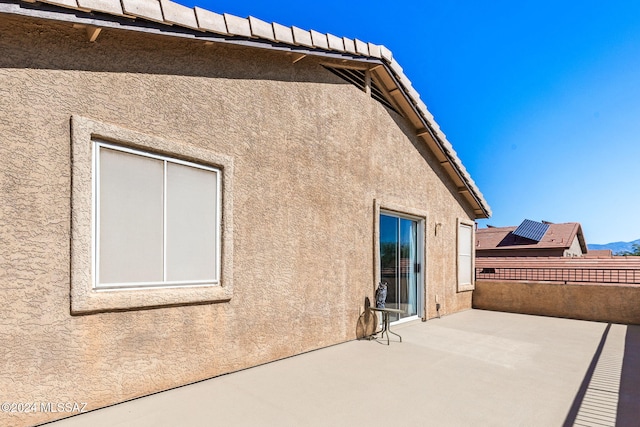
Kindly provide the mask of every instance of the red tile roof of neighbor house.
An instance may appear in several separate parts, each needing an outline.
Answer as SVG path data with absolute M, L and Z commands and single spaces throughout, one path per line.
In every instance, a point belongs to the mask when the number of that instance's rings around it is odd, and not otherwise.
M 580 223 L 573 222 L 571 223 L 549 224 L 549 228 L 539 242 L 537 242 L 517 236 L 512 233 L 517 227 L 513 226 L 507 227 L 491 227 L 477 230 L 476 235 L 476 251 L 487 250 L 539 249 L 559 249 L 563 248 L 568 249 L 577 236 L 583 253 L 587 253 L 587 247 Z
M 615 256 L 607 258 L 577 257 L 555 257 L 551 256 L 531 257 L 480 257 L 475 259 L 475 268 L 529 268 L 533 269 L 540 268 L 560 268 L 583 269 L 610 269 L 633 270 L 640 270 L 640 257 L 636 256 Z
M 611 258 L 613 257 L 613 253 L 611 249 L 601 249 L 597 250 L 593 249 L 589 249 L 589 252 L 583 256 L 590 258 Z

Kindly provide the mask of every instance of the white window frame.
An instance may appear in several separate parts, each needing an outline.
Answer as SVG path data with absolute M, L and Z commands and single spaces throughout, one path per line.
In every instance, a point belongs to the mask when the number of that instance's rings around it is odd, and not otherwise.
M 221 171 L 217 168 L 194 163 L 167 156 L 134 149 L 98 140 L 93 140 L 93 174 L 92 178 L 94 199 L 93 214 L 93 261 L 94 281 L 93 285 L 95 289 L 116 289 L 161 286 L 169 287 L 174 286 L 191 286 L 214 285 L 219 284 L 220 258 L 220 237 Z M 163 192 L 163 281 L 155 282 L 137 282 L 106 284 L 100 284 L 100 235 L 99 231 L 100 223 L 100 199 L 99 195 L 100 183 L 100 148 L 105 148 L 117 151 L 162 161 L 164 170 L 163 175 L 164 180 Z M 215 251 L 216 255 L 215 264 L 215 277 L 211 280 L 167 281 L 167 220 L 166 216 L 167 208 L 167 163 L 173 163 L 213 172 L 216 174 L 217 197 L 216 204 L 216 216 L 212 219 L 215 223 L 216 233 Z
M 456 259 L 457 291 L 460 292 L 475 290 L 475 222 L 458 218 L 456 232 Z M 464 283 L 461 279 L 461 269 L 463 265 L 460 260 L 461 255 L 460 250 L 461 227 L 469 227 L 471 232 L 470 235 L 470 242 L 469 242 L 471 250 L 470 257 L 470 283 Z
M 209 141 L 198 145 L 169 140 L 98 121 L 74 115 L 71 119 L 71 170 L 72 174 L 71 199 L 71 271 L 70 284 L 71 314 L 88 314 L 97 312 L 131 310 L 154 307 L 223 302 L 229 301 L 233 294 L 233 158 L 215 152 L 215 144 Z M 130 286 L 97 286 L 96 227 L 96 160 L 95 149 L 101 144 L 117 146 L 119 150 L 143 153 L 147 155 L 218 170 L 217 237 L 217 253 L 216 280 L 196 283 L 183 282 L 177 283 L 135 283 Z

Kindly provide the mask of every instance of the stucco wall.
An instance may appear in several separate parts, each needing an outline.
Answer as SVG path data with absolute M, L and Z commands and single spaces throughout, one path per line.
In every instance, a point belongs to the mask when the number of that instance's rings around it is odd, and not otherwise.
M 0 402 L 86 402 L 91 409 L 352 339 L 365 296 L 374 297 L 374 201 L 426 211 L 428 317 L 435 317 L 435 294 L 439 295 L 442 315 L 471 308 L 471 292 L 456 293 L 456 219 L 470 219 L 470 213 L 432 155 L 412 136 L 416 132 L 400 117 L 319 66 L 318 61 L 309 57 L 294 64 L 287 54 L 104 30 L 96 43 L 88 42 L 83 28 L 5 17 L 0 22 L 0 244 L 0 304 L 4 307 L 0 322 L 0 361 Z M 74 114 L 229 157 L 234 163 L 233 216 L 233 296 L 230 302 L 72 316 L 70 312 L 71 161 L 70 119 Z M 16 415 L 0 414 L 12 425 L 28 425 L 65 416 L 61 413 Z
M 626 324 L 640 324 L 640 287 L 629 285 L 595 284 L 570 284 L 543 282 L 506 281 L 478 280 L 473 297 L 473 308 L 538 315 Z
M 578 237 L 576 236 L 573 241 L 571 245 L 568 249 L 564 251 L 564 256 L 569 256 L 567 257 L 576 256 L 580 256 L 584 255 L 582 251 Z

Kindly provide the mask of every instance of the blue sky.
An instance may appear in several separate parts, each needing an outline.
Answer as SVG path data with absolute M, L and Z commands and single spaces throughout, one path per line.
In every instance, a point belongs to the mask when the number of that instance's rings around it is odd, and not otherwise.
M 269 2 L 216 0 L 178 0 L 182 4 L 245 17 L 251 15 L 266 21 L 345 36 L 384 45 L 390 49 L 440 125 L 493 209 L 493 218 L 479 223 L 499 226 L 518 225 L 524 218 L 557 222 L 581 222 L 588 244 L 640 239 L 640 198 L 636 189 L 640 158 L 640 1 L 534 1 L 410 0 L 354 2 L 327 0 L 320 2 L 274 0 Z

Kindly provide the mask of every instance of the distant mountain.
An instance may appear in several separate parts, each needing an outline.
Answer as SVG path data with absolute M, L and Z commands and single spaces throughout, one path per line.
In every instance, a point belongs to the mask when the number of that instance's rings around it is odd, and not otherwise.
M 611 249 L 614 254 L 624 251 L 632 251 L 632 244 L 640 244 L 640 239 L 629 242 L 615 242 L 604 244 L 588 244 L 588 249 L 593 250 L 607 249 Z

